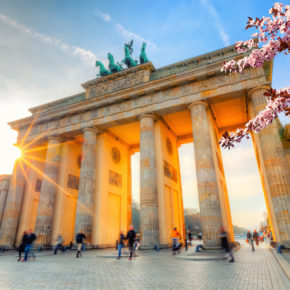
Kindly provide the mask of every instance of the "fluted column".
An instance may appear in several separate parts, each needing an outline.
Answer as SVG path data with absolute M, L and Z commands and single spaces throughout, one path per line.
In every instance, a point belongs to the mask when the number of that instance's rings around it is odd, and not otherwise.
M 142 248 L 153 248 L 157 245 L 159 245 L 159 232 L 158 209 L 157 177 L 156 172 L 155 144 L 154 141 L 154 115 L 147 114 L 140 116 L 140 214 L 141 236 L 141 242 Z
M 51 236 L 53 221 L 55 200 L 58 188 L 58 182 L 59 170 L 61 155 L 61 143 L 62 139 L 55 137 L 49 137 L 45 164 L 43 174 L 41 187 L 36 221 L 35 232 L 37 236 L 37 244 L 45 247 L 50 246 L 51 242 Z
M 267 206 L 275 235 L 277 241 L 285 245 L 290 246 L 290 173 L 289 168 L 281 140 L 278 122 L 275 120 L 272 124 L 257 134 L 253 134 L 254 142 L 256 146 L 256 151 L 260 173 L 265 193 Z M 251 117 L 253 117 L 266 107 L 266 99 L 263 94 L 267 88 L 263 86 L 252 89 L 249 93 L 250 99 L 250 108 Z
M 6 176 L 0 176 L 0 229 L 1 227 L 2 217 L 3 217 L 5 206 L 6 201 L 8 192 L 9 191 L 10 177 L 9 175 L 4 175 Z
M 198 102 L 190 105 L 189 108 L 191 115 L 193 135 L 196 169 L 198 192 L 199 201 L 202 232 L 203 240 L 205 247 L 218 247 L 220 243 L 219 240 L 219 231 L 223 225 L 222 220 L 222 215 L 219 196 L 217 172 L 216 166 L 214 160 L 214 154 L 212 140 L 210 134 L 212 124 L 210 122 L 207 115 L 207 104 L 203 102 Z
M 2 219 L 0 234 L 0 245 L 5 246 L 12 247 L 14 244 L 16 236 L 16 232 L 19 220 L 19 218 L 25 186 L 25 180 L 23 162 L 22 164 L 21 159 L 16 160 L 10 185 L 8 193 L 6 200 L 5 207 Z
M 85 128 L 84 131 L 84 138 L 82 152 L 82 158 L 80 174 L 80 179 L 77 206 L 75 226 L 75 236 L 78 232 L 83 231 L 86 236 L 86 241 L 89 245 L 91 243 L 92 233 L 93 212 L 94 204 L 94 200 L 96 185 L 96 156 L 97 136 L 98 130 L 94 128 Z

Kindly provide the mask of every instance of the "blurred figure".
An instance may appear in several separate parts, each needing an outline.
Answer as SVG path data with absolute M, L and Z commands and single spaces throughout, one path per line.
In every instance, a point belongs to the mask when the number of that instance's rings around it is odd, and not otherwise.
M 61 235 L 59 233 L 57 240 L 56 239 L 57 243 L 54 250 L 54 254 L 57 254 L 58 249 L 61 248 L 62 252 L 64 252 L 64 248 L 62 244 L 63 243 L 63 239 Z
M 84 231 L 80 231 L 76 236 L 77 250 L 76 258 L 79 258 L 79 256 L 82 256 L 81 251 L 82 251 L 83 243 L 83 242 L 86 237 L 83 232 Z
M 259 244 L 259 235 L 257 231 L 255 229 L 253 235 L 253 239 L 256 243 L 256 246 L 260 245 Z
M 28 232 L 25 249 L 24 261 L 23 259 L 22 262 L 26 262 L 28 258 L 29 252 L 32 256 L 34 260 L 35 258 L 34 252 L 32 248 L 33 243 L 37 238 L 36 236 L 31 229 Z
M 253 239 L 252 234 L 250 231 L 248 231 L 247 236 L 248 242 L 249 240 L 249 245 L 253 246 L 252 247 L 252 251 L 256 251 L 254 249 Z
M 137 251 L 139 249 L 140 245 L 140 234 L 136 234 L 136 238 L 135 242 L 134 246 L 135 244 L 135 251 Z
M 134 227 L 135 226 L 131 225 L 129 226 L 129 230 L 126 237 L 126 240 L 128 240 L 129 247 L 130 253 L 130 258 L 129 256 L 128 260 L 132 260 L 133 253 L 134 249 L 134 244 L 136 237 L 136 232 L 134 231 Z
M 180 236 L 180 235 L 176 227 L 174 227 L 172 233 L 171 237 L 172 239 L 172 246 L 173 254 L 176 254 L 177 250 L 181 249 L 180 248 L 180 245 L 178 241 L 178 240 Z
M 21 259 L 21 253 L 25 251 L 25 248 L 27 244 L 28 240 L 28 236 L 26 231 L 24 231 L 23 234 L 21 243 L 19 247 L 18 248 L 18 254 L 19 252 L 18 261 L 22 260 Z
M 188 230 L 187 235 L 188 235 L 188 239 L 191 246 L 192 240 L 192 232 L 191 234 L 190 230 Z
M 221 231 L 220 235 L 221 247 L 224 249 L 226 253 L 228 253 L 231 258 L 229 261 L 230 262 L 235 262 L 234 257 L 232 253 L 231 247 L 228 242 L 228 239 L 226 231 L 222 228 Z
M 202 234 L 201 231 L 198 235 L 198 238 L 201 242 L 202 238 Z
M 121 257 L 121 251 L 124 246 L 124 243 L 125 237 L 122 230 L 121 232 L 120 230 L 120 234 L 118 244 L 118 255 L 117 259 L 120 259 Z

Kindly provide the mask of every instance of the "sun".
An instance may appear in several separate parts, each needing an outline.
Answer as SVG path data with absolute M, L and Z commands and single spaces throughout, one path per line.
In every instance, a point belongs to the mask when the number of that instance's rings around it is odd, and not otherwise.
M 19 159 L 21 157 L 22 153 L 20 149 L 20 148 L 15 145 L 11 148 L 11 155 L 14 157 L 12 158 L 16 160 Z

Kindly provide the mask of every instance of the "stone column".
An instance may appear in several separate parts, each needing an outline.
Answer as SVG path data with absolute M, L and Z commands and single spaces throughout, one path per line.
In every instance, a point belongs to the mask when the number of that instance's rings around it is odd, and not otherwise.
M 276 119 L 272 124 L 257 134 L 252 134 L 256 148 L 256 154 L 266 200 L 268 210 L 276 240 L 278 242 L 285 245 L 290 246 L 290 171 L 284 151 L 279 132 L 279 125 Z M 252 89 L 249 93 L 251 103 L 249 105 L 251 119 L 266 107 L 266 99 L 263 94 L 267 88 L 263 86 Z
M 8 192 L 9 190 L 10 180 L 10 176 L 8 175 L 3 175 L 5 176 L 0 176 L 0 229 L 1 227 L 2 217 L 3 217 L 5 206 L 6 201 Z
M 158 201 L 157 182 L 156 165 L 154 135 L 154 115 L 146 114 L 140 116 L 140 215 L 141 237 L 141 244 L 143 249 L 153 249 L 155 245 L 159 245 L 159 232 L 158 209 Z
M 92 226 L 94 211 L 93 213 L 94 203 L 94 199 L 96 187 L 96 156 L 97 136 L 98 130 L 94 128 L 85 128 L 84 131 L 84 137 L 82 153 L 82 158 L 80 174 L 79 191 L 78 195 L 76 216 L 75 227 L 75 235 L 82 230 L 86 237 L 86 243 L 91 244 L 92 234 L 93 229 Z
M 189 109 L 191 113 L 195 157 L 198 191 L 200 210 L 201 223 L 204 246 L 208 248 L 213 247 L 220 247 L 219 232 L 223 225 L 222 220 L 222 215 L 219 196 L 218 182 L 216 165 L 214 161 L 214 156 L 212 140 L 210 133 L 212 124 L 210 122 L 207 115 L 207 104 L 203 102 L 198 102 L 190 105 Z
M 55 137 L 48 137 L 48 144 L 46 156 L 46 160 L 44 168 L 41 187 L 37 214 L 35 232 L 37 236 L 37 240 L 36 243 L 45 247 L 49 247 L 51 244 L 51 236 L 53 221 L 54 210 L 55 200 L 58 188 L 58 182 L 59 170 L 61 154 L 61 145 L 62 139 Z
M 14 169 L 8 194 L 5 205 L 5 207 L 2 219 L 0 234 L 0 245 L 5 246 L 12 247 L 15 241 L 17 228 L 18 225 L 20 212 L 22 204 L 23 195 L 25 187 L 25 183 L 24 166 L 20 158 L 15 163 Z
M 131 182 L 131 157 L 132 153 L 130 149 L 128 150 L 127 165 L 127 222 L 128 228 L 132 223 L 132 192 L 131 187 L 132 183 Z

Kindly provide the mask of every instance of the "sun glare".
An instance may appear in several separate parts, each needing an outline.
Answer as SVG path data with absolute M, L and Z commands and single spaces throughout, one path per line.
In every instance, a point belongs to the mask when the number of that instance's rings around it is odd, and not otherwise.
M 15 144 L 12 148 L 11 153 L 12 158 L 15 160 L 19 159 L 21 156 L 21 151 Z

